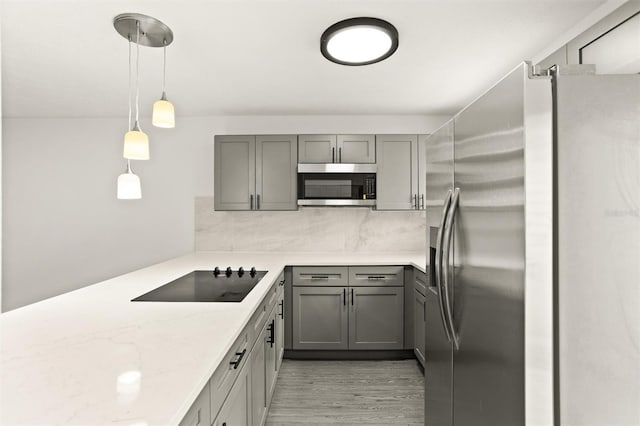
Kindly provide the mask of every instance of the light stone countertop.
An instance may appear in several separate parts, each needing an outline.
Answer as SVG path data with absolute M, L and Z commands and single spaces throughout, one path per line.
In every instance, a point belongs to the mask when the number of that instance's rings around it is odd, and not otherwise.
M 154 425 L 179 423 L 248 321 L 267 291 L 286 265 L 411 265 L 424 269 L 424 253 L 290 253 L 196 252 L 11 311 L 0 315 L 0 424 Z M 194 270 L 216 267 L 253 267 L 270 271 L 241 303 L 154 302 L 133 304 L 130 300 Z

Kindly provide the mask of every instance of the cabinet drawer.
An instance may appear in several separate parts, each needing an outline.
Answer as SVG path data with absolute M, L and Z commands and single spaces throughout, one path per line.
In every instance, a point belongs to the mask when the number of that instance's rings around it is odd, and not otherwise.
M 249 332 L 246 328 L 234 344 L 210 379 L 210 399 L 211 419 L 216 416 L 225 399 L 247 360 L 250 356 L 250 349 L 248 339 Z
M 293 267 L 293 286 L 344 286 L 348 285 L 348 267 L 344 266 L 345 267 Z
M 209 426 L 211 422 L 210 404 L 209 400 L 210 396 L 210 389 L 209 384 L 207 384 L 196 399 L 196 400 L 180 423 L 179 426 Z
M 357 267 L 349 267 L 349 286 L 355 287 L 360 286 L 404 286 L 404 266 L 365 266 L 361 267 Z
M 414 268 L 414 286 L 415 290 L 421 294 L 423 296 L 427 295 L 426 294 L 427 280 L 426 274 L 418 269 Z

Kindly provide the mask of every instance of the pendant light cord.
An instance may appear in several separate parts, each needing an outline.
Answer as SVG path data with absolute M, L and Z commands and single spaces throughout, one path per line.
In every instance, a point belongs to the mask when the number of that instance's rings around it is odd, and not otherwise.
M 163 97 L 164 97 L 166 81 L 166 39 L 164 39 L 163 42 L 163 82 L 162 89 Z
M 132 51 L 131 46 L 131 38 L 129 35 L 128 39 L 129 43 L 128 44 L 129 49 L 128 56 L 128 130 L 132 130 L 132 86 L 131 81 L 132 77 L 131 68 L 131 55 Z
M 139 118 L 139 50 L 140 28 L 140 22 L 136 20 L 136 93 L 135 97 L 136 107 L 136 117 L 135 115 L 136 124 L 139 126 L 138 122 Z

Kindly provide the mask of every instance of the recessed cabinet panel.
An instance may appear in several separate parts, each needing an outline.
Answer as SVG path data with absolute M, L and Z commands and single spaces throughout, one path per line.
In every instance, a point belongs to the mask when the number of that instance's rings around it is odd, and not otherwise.
M 256 136 L 256 210 L 297 210 L 296 176 L 297 158 L 297 139 L 296 135 L 276 136 Z
M 330 163 L 337 162 L 336 155 L 336 135 L 298 135 L 298 163 Z
M 346 287 L 293 287 L 293 294 L 293 349 L 334 349 L 339 350 L 348 348 L 348 313 L 346 303 L 347 291 Z
M 377 185 L 377 210 L 416 210 L 419 205 L 417 186 L 418 170 L 417 135 L 376 135 Z
M 227 397 L 213 426 L 252 426 L 251 406 L 251 370 L 250 365 L 245 365 L 239 375 Z
M 293 286 L 344 286 L 348 285 L 348 267 L 344 266 L 336 267 L 331 266 L 323 267 L 301 267 L 293 267 Z
M 427 134 L 423 134 L 418 136 L 418 143 L 417 152 L 418 158 L 417 162 L 418 176 L 417 192 L 418 196 L 418 206 L 420 210 L 426 210 L 426 164 L 427 160 L 426 156 L 427 138 L 430 136 Z
M 275 320 L 276 324 L 275 336 L 276 352 L 276 363 L 275 367 L 276 371 L 279 371 L 282 361 L 284 353 L 285 326 L 284 328 L 285 320 L 285 316 L 284 287 L 280 287 L 277 303 L 275 308 L 276 310 Z
M 211 416 L 209 398 L 209 385 L 207 384 L 180 423 L 180 426 L 207 425 L 211 422 Z
M 425 296 L 416 289 L 414 292 L 414 304 L 413 308 L 414 316 L 414 352 L 416 357 L 423 366 L 424 368 L 425 358 L 425 323 L 426 319 L 425 314 Z
M 251 210 L 251 198 L 255 191 L 255 136 L 216 136 L 215 140 L 214 201 L 214 209 L 219 210 Z
M 361 267 L 349 267 L 349 286 L 404 286 L 404 266 L 363 266 Z
M 349 318 L 349 349 L 403 349 L 404 327 L 404 314 L 403 310 L 404 300 L 404 287 L 350 287 Z
M 338 158 L 335 162 L 348 163 L 375 163 L 375 135 L 337 135 Z
M 268 332 L 265 326 L 258 337 L 251 355 L 251 382 L 252 410 L 253 426 L 261 426 L 266 419 L 268 406 L 267 401 L 266 368 L 265 357 L 266 353 L 267 337 Z

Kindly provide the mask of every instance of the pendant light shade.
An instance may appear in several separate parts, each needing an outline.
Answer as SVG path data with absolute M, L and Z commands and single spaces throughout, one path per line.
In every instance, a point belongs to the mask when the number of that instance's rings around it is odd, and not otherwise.
M 117 199 L 142 199 L 141 188 L 141 183 L 139 177 L 133 173 L 130 166 L 128 162 L 126 172 L 118 176 L 117 185 Z
M 140 130 L 137 121 L 133 129 L 125 133 L 124 140 L 124 144 L 123 157 L 129 160 L 147 160 L 150 158 L 149 149 L 149 139 L 147 135 Z
M 167 100 L 165 92 L 163 93 L 162 98 L 154 103 L 153 107 L 152 124 L 157 127 L 164 128 L 175 128 L 175 112 L 173 104 Z

